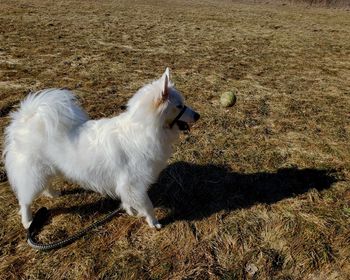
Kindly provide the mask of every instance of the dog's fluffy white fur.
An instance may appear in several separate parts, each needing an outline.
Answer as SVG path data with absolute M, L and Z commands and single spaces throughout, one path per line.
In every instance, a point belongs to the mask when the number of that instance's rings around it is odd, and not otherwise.
M 116 117 L 97 120 L 90 120 L 84 110 L 79 106 L 75 97 L 72 92 L 66 89 L 48 89 L 28 96 L 21 104 L 19 109 L 11 114 L 12 120 L 5 133 L 5 147 L 4 151 L 5 165 L 9 181 L 18 198 L 23 226 L 27 229 L 32 221 L 31 205 L 33 200 L 41 193 L 54 197 L 60 193 L 50 187 L 50 179 L 54 176 L 61 174 L 79 184 L 84 188 L 121 199 L 123 207 L 129 215 L 136 214 L 145 217 L 150 227 L 160 228 L 161 226 L 155 217 L 152 203 L 149 198 L 147 192 L 148 186 L 155 182 L 160 172 L 164 169 L 172 151 L 172 143 L 177 139 L 179 132 L 179 125 L 169 126 L 183 108 L 183 99 L 180 94 L 173 86 L 169 80 L 169 73 L 168 68 L 161 78 L 141 88 L 128 102 L 127 110 Z M 188 107 L 179 120 L 189 123 L 196 121 L 200 116 Z

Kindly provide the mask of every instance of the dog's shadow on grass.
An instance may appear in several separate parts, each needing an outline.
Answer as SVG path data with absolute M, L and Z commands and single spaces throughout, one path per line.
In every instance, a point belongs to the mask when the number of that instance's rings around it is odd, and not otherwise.
M 195 221 L 203 219 L 222 210 L 232 211 L 236 209 L 248 208 L 259 203 L 268 204 L 272 204 L 286 198 L 291 198 L 308 191 L 313 188 L 318 190 L 327 189 L 334 183 L 340 180 L 340 175 L 333 170 L 305 169 L 292 168 L 280 169 L 273 173 L 263 172 L 248 174 L 244 174 L 233 172 L 226 166 L 214 165 L 199 165 L 182 162 L 177 162 L 169 166 L 162 173 L 157 183 L 150 190 L 150 196 L 156 207 L 170 209 L 170 214 L 160 222 L 166 225 L 174 221 L 179 220 Z
M 203 219 L 223 210 L 232 211 L 237 209 L 248 208 L 259 203 L 270 204 L 305 193 L 313 188 L 319 190 L 327 189 L 334 183 L 340 180 L 341 175 L 334 170 L 316 169 L 303 169 L 293 168 L 279 169 L 274 172 L 263 172 L 248 174 L 233 172 L 227 167 L 222 165 L 199 165 L 182 162 L 178 162 L 168 166 L 161 174 L 157 183 L 150 188 L 149 194 L 154 206 L 169 210 L 169 215 L 160 222 L 165 225 L 178 220 L 194 221 Z M 120 202 L 109 198 L 104 198 L 94 202 L 76 206 L 52 208 L 50 211 L 53 216 L 66 213 L 76 213 L 83 216 L 88 216 L 96 212 L 104 214 L 115 210 Z M 62 195 L 80 195 L 88 191 L 81 189 L 64 190 Z

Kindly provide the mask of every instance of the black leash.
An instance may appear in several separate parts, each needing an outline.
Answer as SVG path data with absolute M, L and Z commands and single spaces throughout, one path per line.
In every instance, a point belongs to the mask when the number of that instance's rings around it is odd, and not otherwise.
M 82 230 L 69 237 L 52 243 L 46 244 L 39 243 L 35 241 L 35 235 L 37 235 L 42 227 L 44 223 L 47 219 L 49 215 L 49 212 L 47 208 L 44 207 L 39 209 L 35 215 L 31 224 L 27 232 L 27 241 L 29 245 L 33 248 L 38 250 L 45 251 L 64 247 L 72 243 L 85 235 L 94 228 L 95 228 L 105 223 L 115 216 L 120 213 L 121 207 L 119 207 L 99 220 Z

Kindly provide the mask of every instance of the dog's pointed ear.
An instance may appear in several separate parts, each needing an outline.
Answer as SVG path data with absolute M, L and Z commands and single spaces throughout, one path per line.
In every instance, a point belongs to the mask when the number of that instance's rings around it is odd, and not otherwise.
M 169 88 L 168 90 L 169 82 L 170 75 L 169 72 L 169 68 L 166 68 L 165 72 L 164 73 L 162 78 L 163 84 L 162 95 L 162 99 L 164 100 L 168 99 L 169 95 Z

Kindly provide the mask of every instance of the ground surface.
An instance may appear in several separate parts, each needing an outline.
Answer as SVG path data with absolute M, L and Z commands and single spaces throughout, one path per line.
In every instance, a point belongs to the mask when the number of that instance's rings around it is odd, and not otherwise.
M 20 223 L 16 198 L 10 190 L 2 164 L 0 171 L 0 279 L 350 279 L 350 273 L 350 137 L 349 133 L 350 97 L 350 13 L 342 10 L 275 5 L 248 5 L 222 1 L 20 1 L 1 0 L 0 5 L 0 131 L 9 123 L 8 114 L 28 92 L 48 87 L 67 87 L 74 89 L 92 118 L 110 117 L 120 113 L 119 107 L 143 84 L 158 77 L 168 65 L 172 69 L 173 79 L 189 104 L 200 112 L 202 117 L 189 136 L 182 136 L 168 167 L 150 192 L 158 216 L 165 226 L 161 231 L 150 230 L 144 221 L 123 214 L 76 243 L 54 252 L 37 252 L 29 248 L 25 241 L 25 232 Z M 76 185 L 58 179 L 54 184 L 65 191 L 60 199 L 39 198 L 33 206 L 35 211 L 44 205 L 52 210 L 52 218 L 39 237 L 46 242 L 69 235 L 116 207 L 117 203 L 93 193 L 79 191 Z M 234 87 L 238 89 L 237 104 L 228 110 L 220 108 L 218 100 L 221 93 Z

